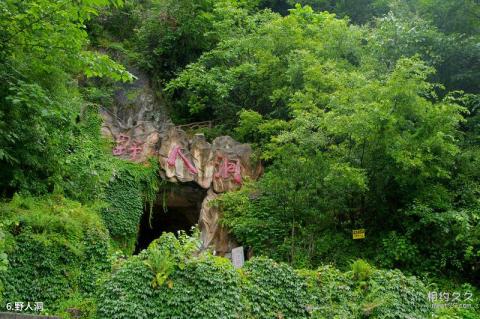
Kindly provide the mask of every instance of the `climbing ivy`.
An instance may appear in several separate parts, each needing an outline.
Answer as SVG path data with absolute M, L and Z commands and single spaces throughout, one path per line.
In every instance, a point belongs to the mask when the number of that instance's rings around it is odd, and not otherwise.
M 109 268 L 108 259 L 108 234 L 97 213 L 92 207 L 87 207 L 59 196 L 52 196 L 41 198 L 23 197 L 16 195 L 11 202 L 0 205 L 0 217 L 4 226 L 5 236 L 5 250 L 8 255 L 8 266 L 6 270 L 0 273 L 0 281 L 4 282 L 1 292 L 3 303 L 25 302 L 43 302 L 46 311 L 57 311 L 60 306 L 59 301 L 69 299 L 73 294 L 83 298 L 91 297 L 96 289 L 95 283 L 103 271 Z
M 352 271 L 342 272 L 331 266 L 322 266 L 315 271 L 311 270 L 303 270 L 298 273 L 306 280 L 308 287 L 308 294 L 310 298 L 308 307 L 312 318 L 427 318 L 432 314 L 433 310 L 427 298 L 428 292 L 424 284 L 417 277 L 406 276 L 398 270 L 377 270 L 364 261 L 359 260 L 352 264 Z
M 249 317 L 261 319 L 274 318 L 306 318 L 308 313 L 306 306 L 308 301 L 305 281 L 296 274 L 293 268 L 286 264 L 282 263 L 277 263 L 270 259 L 265 257 L 259 257 L 247 262 L 243 270 L 242 294 L 245 307 L 245 313 L 247 318 Z
M 320 267 L 316 270 L 303 270 L 299 271 L 299 275 L 306 281 L 309 299 L 307 307 L 310 313 L 312 318 L 354 318 L 358 317 L 360 312 L 359 308 L 360 298 L 359 292 L 355 289 L 351 288 L 355 286 L 354 281 L 339 270 L 329 265 Z
M 185 235 L 180 235 L 178 239 L 172 234 L 163 234 L 159 240 L 153 242 L 147 250 L 142 251 L 139 255 L 130 257 L 104 284 L 99 294 L 99 302 L 103 305 L 98 310 L 98 318 L 177 318 L 181 319 L 200 318 L 210 319 L 223 318 L 238 318 L 241 309 L 240 296 L 240 282 L 238 274 L 233 268 L 229 260 L 205 254 L 195 257 L 191 254 L 198 248 L 198 242 L 186 239 Z M 157 258 L 162 253 L 169 258 Z M 161 282 L 156 281 L 159 277 L 163 278 Z
M 102 211 L 102 217 L 113 239 L 119 243 L 121 249 L 128 253 L 133 251 L 140 219 L 146 206 L 152 207 L 160 186 L 160 179 L 158 175 L 158 163 L 152 160 L 145 166 L 127 162 L 122 162 L 114 173 L 105 191 L 105 201 L 107 204 Z
M 354 262 L 350 271 L 342 272 L 331 266 L 323 266 L 316 270 L 296 270 L 284 263 L 278 263 L 266 257 L 255 257 L 245 263 L 243 268 L 236 271 L 229 260 L 206 253 L 195 252 L 198 242 L 182 233 L 176 238 L 173 234 L 165 233 L 137 256 L 133 256 L 123 262 L 102 284 L 97 302 L 103 306 L 98 308 L 97 316 L 104 319 L 115 318 L 231 318 L 252 319 L 291 318 L 295 319 L 306 318 L 428 318 L 434 313 L 427 297 L 428 293 L 424 285 L 418 278 L 405 276 L 398 270 L 378 270 L 361 260 Z
M 143 211 L 143 205 L 141 195 L 141 191 L 133 176 L 127 171 L 115 176 L 109 184 L 106 190 L 106 200 L 109 206 L 102 210 L 102 217 L 112 237 L 117 240 L 126 242 L 130 239 L 135 236 L 138 224 Z

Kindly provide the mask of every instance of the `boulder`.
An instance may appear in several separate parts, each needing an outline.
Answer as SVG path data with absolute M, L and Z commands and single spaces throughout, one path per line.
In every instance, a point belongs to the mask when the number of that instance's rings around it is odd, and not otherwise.
M 193 137 L 190 149 L 191 154 L 195 165 L 198 170 L 198 172 L 195 177 L 195 182 L 201 187 L 205 189 L 210 188 L 213 179 L 214 169 L 213 164 L 212 166 L 213 158 L 212 147 L 210 143 L 207 142 L 205 136 L 202 134 L 197 134 Z
M 218 223 L 221 217 L 221 213 L 219 209 L 212 204 L 212 201 L 218 197 L 219 195 L 214 192 L 210 189 L 202 204 L 198 225 L 201 233 L 202 249 L 213 248 L 216 255 L 223 256 L 232 250 L 231 249 L 238 246 L 225 228 Z
M 172 182 L 189 182 L 193 181 L 198 173 L 198 170 L 195 166 L 192 155 L 189 148 L 189 141 L 185 132 L 174 127 L 172 127 L 162 136 L 158 153 L 160 166 L 165 172 L 167 179 Z
M 252 150 L 250 145 L 240 143 L 228 136 L 222 136 L 215 139 L 211 145 L 202 134 L 196 134 L 191 140 L 183 130 L 172 126 L 168 131 L 161 139 L 158 153 L 160 166 L 163 170 L 167 179 L 172 182 L 189 182 L 194 181 L 200 186 L 205 189 L 213 188 L 215 192 L 219 193 L 239 189 L 246 179 L 257 179 L 262 171 L 261 163 L 253 163 L 251 160 Z
M 213 162 L 212 164 L 214 168 L 213 188 L 215 192 L 219 193 L 239 189 L 246 179 L 257 179 L 262 171 L 262 167 L 259 162 L 255 163 L 251 161 L 252 153 L 251 145 L 239 143 L 229 136 L 222 136 L 216 138 L 213 142 L 212 150 L 213 156 Z

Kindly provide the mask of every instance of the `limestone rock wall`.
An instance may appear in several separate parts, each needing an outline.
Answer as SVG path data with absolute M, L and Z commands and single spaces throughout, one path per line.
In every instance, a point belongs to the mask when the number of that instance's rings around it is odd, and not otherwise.
M 252 151 L 250 145 L 240 143 L 228 136 L 217 137 L 212 144 L 208 143 L 203 135 L 198 134 L 189 139 L 184 131 L 175 127 L 171 127 L 161 138 L 158 154 L 160 165 L 164 171 L 167 179 L 173 182 L 195 182 L 201 187 L 205 189 L 212 189 L 217 193 L 221 193 L 238 189 L 248 179 L 256 180 L 262 171 L 261 163 L 253 163 L 251 159 Z
M 115 96 L 115 108 L 108 110 L 102 108 L 101 113 L 103 120 L 102 134 L 114 141 L 113 154 L 123 159 L 141 163 L 152 157 L 158 159 L 161 170 L 162 178 L 175 183 L 195 183 L 207 191 L 207 195 L 203 201 L 198 223 L 200 228 L 204 248 L 213 248 L 219 256 L 228 253 L 236 244 L 226 230 L 218 224 L 221 212 L 209 203 L 221 193 L 238 189 L 248 179 L 256 180 L 262 172 L 262 163 L 252 161 L 252 150 L 250 145 L 241 143 L 228 136 L 221 136 L 209 143 L 203 135 L 199 134 L 188 136 L 186 132 L 172 123 L 169 119 L 164 108 L 154 96 L 144 76 L 137 73 L 138 80 L 134 84 L 124 85 L 118 90 Z

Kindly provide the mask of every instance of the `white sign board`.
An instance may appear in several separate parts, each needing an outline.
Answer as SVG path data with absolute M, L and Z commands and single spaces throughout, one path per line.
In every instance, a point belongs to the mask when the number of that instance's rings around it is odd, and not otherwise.
M 244 263 L 244 251 L 243 246 L 239 246 L 241 247 L 233 248 L 231 253 L 232 257 L 232 261 L 234 268 L 238 269 L 239 268 L 243 267 Z

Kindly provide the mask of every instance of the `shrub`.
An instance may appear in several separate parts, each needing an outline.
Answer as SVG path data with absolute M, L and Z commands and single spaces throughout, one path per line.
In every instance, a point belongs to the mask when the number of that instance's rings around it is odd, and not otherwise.
M 242 284 L 242 293 L 244 300 L 246 313 L 255 318 L 307 318 L 307 298 L 306 285 L 302 278 L 295 273 L 294 269 L 284 263 L 277 263 L 272 260 L 265 257 L 256 257 L 246 263 L 243 269 L 244 280 Z
M 375 318 L 426 318 L 431 314 L 432 310 L 431 305 L 428 300 L 428 293 L 423 283 L 415 277 L 411 276 L 406 276 L 399 270 L 377 270 L 372 275 L 367 284 L 362 305 L 364 315 L 369 315 Z
M 58 309 L 58 301 L 65 299 L 74 294 L 87 296 L 91 296 L 95 290 L 95 283 L 100 274 L 108 268 L 108 234 L 98 215 L 93 209 L 75 202 L 59 197 L 27 198 L 16 195 L 11 202 L 0 205 L 0 215 L 3 221 L 6 238 L 6 252 L 8 256 L 9 266 L 5 272 L 0 273 L 0 279 L 4 282 L 3 299 L 4 303 L 17 302 L 43 302 L 46 311 L 54 311 Z
M 235 271 L 227 259 L 213 256 L 208 253 L 197 255 L 195 241 L 181 233 L 178 239 L 173 234 L 165 234 L 151 244 L 148 249 L 128 259 L 103 283 L 98 300 L 98 317 L 103 319 L 116 318 L 234 318 L 252 319 L 291 318 L 295 319 L 306 318 L 428 318 L 434 313 L 428 298 L 428 294 L 422 282 L 414 277 L 405 276 L 398 270 L 376 270 L 365 261 L 359 260 L 352 264 L 352 271 L 343 272 L 331 266 L 322 266 L 317 270 L 296 270 L 284 263 L 278 263 L 266 257 L 256 257 L 246 262 L 242 269 Z
M 241 306 L 240 301 L 240 280 L 231 263 L 226 259 L 212 256 L 207 254 L 196 257 L 192 257 L 192 252 L 197 249 L 194 241 L 189 240 L 183 235 L 178 239 L 171 234 L 164 234 L 159 240 L 152 243 L 149 248 L 138 255 L 130 258 L 105 282 L 99 294 L 99 301 L 102 306 L 98 310 L 98 317 L 103 318 L 173 318 L 238 318 Z M 165 259 L 157 259 L 161 252 L 171 258 Z M 156 281 L 159 273 L 164 280 L 160 282 Z M 153 260 L 157 261 L 156 266 L 152 267 Z M 169 269 L 167 273 L 157 272 L 165 270 Z M 170 267 L 162 267 L 167 263 Z
M 160 179 L 158 175 L 158 163 L 152 160 L 148 166 L 144 166 L 132 163 L 128 163 L 122 161 L 118 163 L 117 171 L 113 175 L 105 191 L 105 201 L 108 205 L 102 209 L 102 217 L 113 239 L 119 244 L 121 249 L 128 254 L 132 253 L 136 239 L 139 223 L 145 207 L 152 204 L 156 197 L 160 186 Z
M 358 290 L 354 289 L 355 285 L 354 281 L 348 276 L 330 265 L 320 266 L 317 270 L 301 270 L 299 273 L 307 284 L 307 289 L 310 299 L 307 307 L 312 318 L 357 318 L 361 312 L 360 307 L 361 294 Z
M 396 231 L 392 231 L 382 239 L 382 248 L 381 252 L 377 257 L 379 265 L 390 268 L 404 266 L 414 265 L 418 257 L 418 251 L 417 246 L 413 243 L 405 236 L 399 234 L 398 235 Z
M 353 276 L 354 280 L 361 281 L 365 281 L 369 279 L 371 277 L 373 270 L 372 266 L 371 266 L 365 261 L 361 259 L 358 259 L 351 264 L 351 268 L 353 273 Z
M 398 270 L 376 270 L 365 261 L 357 259 L 352 265 L 352 271 L 343 273 L 331 266 L 321 266 L 317 271 L 303 270 L 299 272 L 307 283 L 310 297 L 309 308 L 312 318 L 426 318 L 431 315 L 432 309 L 429 303 L 426 289 L 422 282 L 414 277 L 407 277 Z

